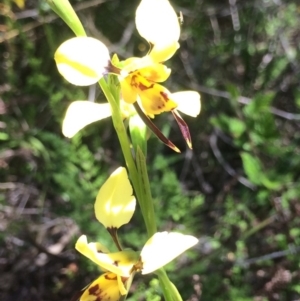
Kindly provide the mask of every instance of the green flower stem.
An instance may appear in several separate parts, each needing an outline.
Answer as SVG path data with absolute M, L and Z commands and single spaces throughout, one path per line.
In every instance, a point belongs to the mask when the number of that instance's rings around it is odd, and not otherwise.
M 137 167 L 139 175 L 139 184 L 141 191 L 142 197 L 141 202 L 144 208 L 144 213 L 145 211 L 144 217 L 145 221 L 148 225 L 147 230 L 149 239 L 153 234 L 155 234 L 157 231 L 155 213 L 153 203 L 148 175 L 147 170 L 146 159 L 141 149 L 141 148 L 138 147 L 136 151 L 136 157 Z
M 84 29 L 76 13 L 71 5 L 68 0 L 47 0 L 47 2 L 51 9 L 66 23 L 75 34 L 77 36 L 86 36 L 85 30 Z
M 109 88 L 103 77 L 99 82 L 99 83 L 108 101 L 112 107 L 112 115 L 113 123 L 119 139 L 122 150 L 129 172 L 140 206 L 145 223 L 148 235 L 150 237 L 157 232 L 156 230 L 155 215 L 153 206 L 153 202 L 151 197 L 148 177 L 147 174 L 146 164 L 145 160 L 139 160 L 144 162 L 143 165 L 143 174 L 138 173 L 132 154 L 132 152 L 126 130 L 123 121 L 120 109 Z
M 121 147 L 126 163 L 135 192 L 141 208 L 142 213 L 145 223 L 147 231 L 149 237 L 153 235 L 157 231 L 153 231 L 156 229 L 154 210 L 150 217 L 148 212 L 147 214 L 148 207 L 144 198 L 140 184 L 139 175 L 133 158 L 129 140 L 126 131 L 123 121 L 121 112 L 119 107 L 104 78 L 101 78 L 99 82 L 100 86 L 112 108 L 112 118 L 114 126 L 120 142 Z
M 112 87 L 107 84 L 104 78 L 100 78 L 99 84 L 112 108 L 112 117 L 114 126 L 119 139 L 122 150 L 134 189 L 140 205 L 149 238 L 156 233 L 156 228 L 155 215 L 148 176 L 145 155 L 142 151 L 143 147 L 136 149 L 138 170 L 137 168 L 132 153 L 130 144 L 123 121 L 121 112 L 119 106 L 118 93 L 113 93 Z M 70 4 L 68 0 L 46 0 L 54 12 L 58 14 L 73 31 L 78 36 L 85 36 L 86 34 L 84 29 L 77 15 Z M 163 269 L 157 270 L 157 272 L 163 292 L 166 301 L 182 301 L 182 299 L 176 288 L 169 279 L 166 273 Z M 122 299 L 126 299 L 125 295 Z M 128 286 L 129 289 L 131 283 Z
M 104 78 L 99 79 L 99 84 L 101 88 L 112 108 L 112 118 L 115 129 L 119 139 L 123 154 L 125 158 L 126 164 L 130 173 L 131 179 L 134 185 L 137 194 L 139 194 L 139 187 L 135 184 L 138 183 L 138 176 L 136 167 L 131 152 L 130 143 L 127 136 L 120 109 L 111 92 Z
M 155 272 L 158 276 L 163 293 L 166 300 L 175 301 L 182 301 L 181 295 L 179 293 L 177 289 L 174 284 L 170 281 L 164 269 L 161 269 Z
M 99 83 L 108 101 L 112 107 L 112 117 L 114 126 L 117 133 L 129 173 L 139 202 L 149 238 L 158 231 L 156 229 L 155 215 L 147 171 L 146 159 L 140 148 L 136 149 L 137 168 L 132 155 L 130 144 L 123 121 L 120 109 L 117 103 L 107 84 L 103 77 L 99 82 Z M 156 272 L 159 278 L 160 284 L 161 285 L 165 300 L 170 301 L 183 301 L 177 289 L 169 279 L 164 269 L 161 269 Z

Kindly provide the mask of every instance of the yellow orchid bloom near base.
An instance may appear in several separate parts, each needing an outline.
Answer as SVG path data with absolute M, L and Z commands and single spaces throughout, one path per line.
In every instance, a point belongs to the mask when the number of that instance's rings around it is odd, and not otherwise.
M 137 271 L 143 274 L 151 273 L 164 266 L 182 253 L 196 244 L 199 240 L 192 236 L 174 232 L 157 232 L 147 241 L 140 252 L 121 248 L 116 235 L 117 229 L 124 224 L 129 222 L 135 210 L 135 199 L 133 195 L 133 191 L 125 168 L 119 167 L 109 178 L 100 189 L 95 202 L 95 213 L 97 220 L 105 226 L 113 238 L 119 251 L 111 253 L 105 246 L 98 242 L 88 242 L 87 237 L 83 234 L 77 241 L 75 247 L 78 251 L 99 266 L 105 273 L 92 283 L 84 292 L 80 300 L 83 301 L 98 300 L 94 298 L 95 294 L 105 291 L 112 291 L 110 301 L 117 301 L 120 294 L 123 295 L 127 294 L 126 281 L 134 276 Z M 110 274 L 109 281 L 105 277 Z M 102 289 L 98 289 L 101 285 Z

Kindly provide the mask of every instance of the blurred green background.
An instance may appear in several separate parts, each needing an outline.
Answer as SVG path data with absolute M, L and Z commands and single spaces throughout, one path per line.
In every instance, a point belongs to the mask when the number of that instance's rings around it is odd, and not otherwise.
M 190 127 L 194 150 L 189 151 L 171 114 L 164 113 L 153 121 L 183 152 L 175 154 L 153 136 L 149 140 L 149 174 L 156 207 L 159 230 L 173 230 L 195 235 L 201 240 L 197 246 L 166 267 L 167 271 L 181 293 L 184 300 L 247 301 L 284 300 L 295 301 L 300 299 L 300 132 L 300 89 L 299 85 L 300 57 L 300 2 L 279 0 L 173 0 L 172 4 L 184 17 L 179 51 L 167 64 L 173 71 L 166 85 L 171 91 L 196 90 L 201 93 L 202 111 L 197 119 L 185 118 Z M 0 300 L 45 301 L 56 300 L 65 301 L 99 275 L 97 267 L 74 251 L 74 243 L 82 232 L 91 238 L 112 245 L 108 235 L 94 218 L 93 205 L 98 189 L 112 171 L 124 162 L 110 118 L 89 126 L 70 141 L 61 135 L 61 123 L 66 109 L 71 101 L 95 96 L 98 101 L 105 101 L 100 89 L 73 87 L 58 74 L 53 58 L 56 47 L 74 34 L 51 11 L 45 1 L 27 0 L 23 9 L 10 0 L 3 0 L 0 5 L 0 268 Z M 122 58 L 145 55 L 149 47 L 135 30 L 134 17 L 139 0 L 87 0 L 72 2 L 89 35 L 102 40 L 113 53 L 117 53 Z M 132 221 L 120 230 L 122 244 L 138 251 L 147 239 L 142 219 L 137 209 Z M 136 277 L 128 300 L 163 300 L 155 275 L 145 277 Z

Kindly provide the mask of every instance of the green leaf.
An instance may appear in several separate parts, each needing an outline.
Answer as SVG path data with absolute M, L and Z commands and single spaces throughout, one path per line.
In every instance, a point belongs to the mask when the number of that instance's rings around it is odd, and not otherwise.
M 260 118 L 259 113 L 269 113 L 270 106 L 273 99 L 276 93 L 270 92 L 267 93 L 263 94 L 257 94 L 250 103 L 246 106 L 245 106 L 243 110 L 246 116 L 250 118 Z
M 246 128 L 246 124 L 241 120 L 237 118 L 231 117 L 229 117 L 223 114 L 222 114 L 218 117 L 211 118 L 211 123 L 222 130 L 227 133 L 230 133 L 233 137 L 237 138 L 239 137 L 245 132 Z
M 242 159 L 244 170 L 245 173 L 250 181 L 254 184 L 258 185 L 262 184 L 262 180 L 263 180 L 261 163 L 259 159 L 246 152 L 243 152 L 240 154 Z

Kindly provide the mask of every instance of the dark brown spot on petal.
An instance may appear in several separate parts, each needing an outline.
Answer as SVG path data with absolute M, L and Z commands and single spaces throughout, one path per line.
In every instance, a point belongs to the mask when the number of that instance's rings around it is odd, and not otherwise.
M 131 79 L 131 83 L 130 84 L 136 88 L 142 91 L 147 90 L 153 88 L 154 84 L 153 83 L 148 86 L 147 86 L 143 84 L 138 80 L 138 76 L 137 75 L 133 75 Z
M 88 291 L 90 295 L 95 295 L 95 296 L 99 294 L 100 294 L 101 291 L 98 284 L 95 285 L 88 288 Z
M 119 261 L 114 261 L 113 264 L 114 265 L 118 267 L 118 265 Z
M 165 92 L 161 91 L 160 94 L 163 98 L 165 101 L 166 102 L 170 101 L 169 100 L 168 94 Z
M 114 274 L 110 273 L 111 274 L 105 274 L 104 276 L 106 280 L 116 280 L 117 278 L 118 277 Z
M 154 84 L 152 84 L 148 87 L 144 85 L 141 83 L 139 83 L 138 88 L 142 91 L 147 90 L 153 88 Z

